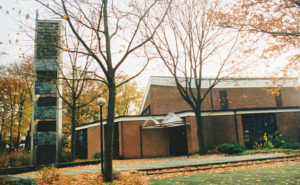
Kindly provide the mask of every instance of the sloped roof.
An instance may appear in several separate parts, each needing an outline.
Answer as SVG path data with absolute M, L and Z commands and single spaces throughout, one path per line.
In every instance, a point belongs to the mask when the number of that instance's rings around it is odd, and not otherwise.
M 152 117 L 148 118 L 150 119 L 145 121 L 142 128 L 146 129 L 149 128 L 156 128 L 171 127 L 180 126 L 185 125 L 185 124 L 184 120 L 175 114 L 176 113 L 170 112 L 162 122 L 160 122 L 151 116 Z M 148 120 L 151 120 L 154 121 L 154 125 L 147 126 Z
M 160 123 L 163 124 L 167 124 L 172 123 L 170 124 L 175 123 L 183 123 L 184 120 L 176 115 L 175 113 L 171 112 L 169 113 L 168 113 L 167 117 Z

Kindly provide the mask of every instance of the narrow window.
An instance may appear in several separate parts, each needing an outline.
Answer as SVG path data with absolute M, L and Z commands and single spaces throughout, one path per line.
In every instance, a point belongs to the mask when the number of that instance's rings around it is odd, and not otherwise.
M 275 93 L 275 98 L 277 108 L 278 107 L 282 107 L 283 106 L 281 92 L 280 89 L 278 93 Z
M 37 106 L 56 106 L 56 97 L 42 97 L 38 99 Z
M 228 104 L 227 91 L 223 90 L 221 90 L 220 93 L 221 106 L 221 110 L 227 110 L 228 108 Z
M 54 121 L 39 121 L 37 125 L 37 132 L 45 132 L 52 131 L 56 131 L 56 122 Z
M 147 115 L 151 115 L 151 113 L 150 104 L 141 114 L 141 115 L 146 116 Z

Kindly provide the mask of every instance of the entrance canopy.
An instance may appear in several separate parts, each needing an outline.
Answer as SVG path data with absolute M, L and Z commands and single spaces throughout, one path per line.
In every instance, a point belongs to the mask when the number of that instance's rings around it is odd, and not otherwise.
M 165 119 L 161 121 L 161 122 L 157 120 L 152 117 L 145 121 L 142 127 L 142 129 L 147 129 L 162 128 L 173 127 L 182 126 L 186 125 L 184 119 L 181 118 L 176 115 L 176 114 L 172 112 L 168 113 L 168 114 Z M 150 120 L 154 122 L 154 125 L 148 125 L 148 124 Z

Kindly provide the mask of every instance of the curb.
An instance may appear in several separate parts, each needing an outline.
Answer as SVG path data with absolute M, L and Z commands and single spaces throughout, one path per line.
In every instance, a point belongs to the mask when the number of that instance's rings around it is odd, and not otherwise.
M 13 175 L 23 173 L 31 172 L 39 170 L 42 168 L 47 167 L 53 164 L 50 164 L 48 165 L 43 165 L 31 166 L 15 167 L 3 169 L 4 168 L 0 169 L 0 175 Z M 100 164 L 101 160 L 94 160 L 92 161 L 75 162 L 71 162 L 63 163 L 54 164 L 53 163 L 54 167 L 58 168 L 71 167 L 82 165 Z

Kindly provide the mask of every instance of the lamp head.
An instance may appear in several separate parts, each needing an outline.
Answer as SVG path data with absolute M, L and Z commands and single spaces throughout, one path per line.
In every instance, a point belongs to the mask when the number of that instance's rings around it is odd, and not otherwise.
M 97 97 L 97 105 L 99 106 L 103 106 L 104 105 L 106 101 L 103 97 L 99 97 L 98 99 Z

